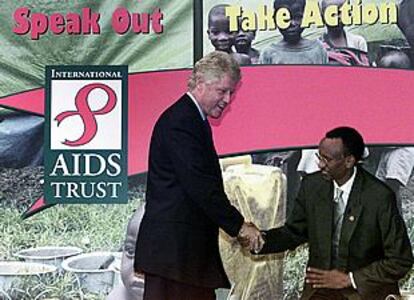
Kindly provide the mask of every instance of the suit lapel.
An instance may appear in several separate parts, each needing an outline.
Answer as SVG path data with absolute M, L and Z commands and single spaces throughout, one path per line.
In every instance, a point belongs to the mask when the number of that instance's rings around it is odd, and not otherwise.
M 204 140 L 205 140 L 209 147 L 215 149 L 214 146 L 213 138 L 209 121 L 207 118 L 204 122 L 197 107 L 191 98 L 186 93 L 185 95 L 185 100 L 187 104 L 191 111 L 191 114 L 194 115 L 194 119 L 201 128 L 204 136 Z
M 362 171 L 358 168 L 355 180 L 351 190 L 344 216 L 341 232 L 341 235 L 339 247 L 339 257 L 349 257 L 349 247 L 347 247 L 351 239 L 355 229 L 358 223 L 362 210 L 361 197 L 361 193 L 363 182 L 363 176 Z
M 221 178 L 221 171 L 217 154 L 216 152 L 212 135 L 211 127 L 207 118 L 204 122 L 196 105 L 190 97 L 185 93 L 184 100 L 188 108 L 189 112 L 194 120 L 194 126 L 193 130 L 195 130 L 196 134 L 200 134 L 206 146 L 205 151 L 205 155 L 207 156 L 211 163 L 209 164 L 212 168 L 218 177 Z
M 185 102 L 189 109 L 190 114 L 191 114 L 195 121 L 194 126 L 195 126 L 194 130 L 200 130 L 195 128 L 202 128 L 202 129 L 200 133 L 203 134 L 205 140 L 209 147 L 214 149 L 214 145 L 212 137 L 212 133 L 210 125 L 208 120 L 203 121 L 199 111 L 196 105 L 190 97 L 186 94 L 183 97 Z

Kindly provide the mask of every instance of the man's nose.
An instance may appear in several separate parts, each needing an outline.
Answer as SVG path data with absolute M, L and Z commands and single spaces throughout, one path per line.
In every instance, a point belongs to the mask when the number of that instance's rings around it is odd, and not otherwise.
M 229 91 L 225 93 L 223 99 L 223 101 L 227 104 L 229 104 L 231 100 L 231 92 Z

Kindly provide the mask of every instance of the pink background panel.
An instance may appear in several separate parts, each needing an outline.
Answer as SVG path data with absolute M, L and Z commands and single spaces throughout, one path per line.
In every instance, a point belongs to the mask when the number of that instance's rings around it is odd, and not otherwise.
M 277 149 L 317 145 L 320 139 L 326 131 L 336 126 L 353 126 L 363 134 L 367 143 L 380 144 L 414 144 L 414 72 L 405 70 L 320 66 L 252 66 L 243 68 L 243 81 L 231 105 L 220 120 L 211 120 L 217 151 L 222 155 L 269 149 Z M 178 70 L 133 74 L 129 76 L 129 175 L 146 171 L 147 167 L 149 141 L 154 123 L 163 110 L 180 97 L 186 90 L 186 82 L 191 70 Z M 0 99 L 0 105 L 6 105 L 29 111 L 43 112 L 44 95 L 43 90 L 35 90 Z
M 264 149 L 317 145 L 320 139 L 326 131 L 336 126 L 353 126 L 362 133 L 367 143 L 390 143 L 397 144 L 414 143 L 414 72 L 410 71 L 367 68 L 351 68 L 323 66 L 272 66 L 264 67 L 246 67 L 243 71 L 243 83 L 230 109 L 221 121 L 221 126 L 214 128 L 216 148 L 223 154 Z

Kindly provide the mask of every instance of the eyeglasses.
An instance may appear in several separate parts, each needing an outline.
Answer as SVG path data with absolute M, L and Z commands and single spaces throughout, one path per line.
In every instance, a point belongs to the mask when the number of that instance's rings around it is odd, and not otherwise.
M 325 164 L 329 164 L 330 162 L 342 159 L 342 158 L 339 159 L 335 158 L 331 158 L 322 156 L 318 153 L 315 153 L 315 154 L 319 161 L 324 163 Z

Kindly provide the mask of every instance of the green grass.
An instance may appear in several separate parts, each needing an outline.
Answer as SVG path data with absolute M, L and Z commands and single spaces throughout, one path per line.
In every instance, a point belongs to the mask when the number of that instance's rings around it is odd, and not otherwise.
M 0 232 L 5 233 L 0 242 L 0 259 L 11 259 L 13 253 L 24 248 L 50 245 L 59 246 L 75 246 L 83 248 L 86 252 L 99 250 L 118 251 L 122 242 L 127 220 L 137 205 L 139 198 L 125 205 L 76 205 L 56 206 L 48 209 L 26 220 L 22 220 L 20 216 L 20 212 L 11 208 L 5 208 L 0 211 Z
M 134 210 L 142 199 L 142 195 L 132 200 L 127 204 L 123 205 L 77 205 L 55 206 L 35 215 L 27 220 L 22 220 L 20 216 L 21 212 L 14 208 L 1 208 L 0 213 L 0 260 L 16 260 L 13 254 L 22 249 L 41 246 L 76 246 L 82 248 L 85 253 L 95 251 L 119 251 L 124 239 L 127 223 Z M 95 295 L 82 290 L 75 276 L 71 274 L 61 274 L 46 278 L 35 278 L 31 277 L 14 287 L 6 294 L 0 293 L 0 299 L 26 300 L 54 298 L 62 300 L 81 299 L 88 299 L 93 300 L 104 299 L 104 295 Z
M 33 277 L 23 278 L 19 284 L 12 287 L 7 293 L 2 293 L 0 290 L 0 299 L 9 300 L 32 300 L 36 299 L 65 300 L 76 300 L 80 299 L 91 300 L 101 300 L 106 299 L 104 295 L 93 294 L 83 291 L 76 277 L 72 274 L 67 273 L 46 277 Z

